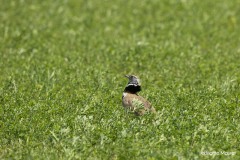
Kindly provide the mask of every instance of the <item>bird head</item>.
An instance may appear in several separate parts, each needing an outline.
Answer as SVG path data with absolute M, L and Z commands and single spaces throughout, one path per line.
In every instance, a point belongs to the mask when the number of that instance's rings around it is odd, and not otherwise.
M 125 89 L 125 91 L 132 92 L 130 93 L 135 93 L 141 91 L 141 85 L 140 80 L 137 76 L 133 75 L 125 75 L 125 77 L 127 77 L 129 81 Z
M 129 81 L 128 84 L 129 85 L 140 86 L 141 85 L 140 80 L 137 76 L 133 75 L 125 75 L 125 77 L 127 77 Z

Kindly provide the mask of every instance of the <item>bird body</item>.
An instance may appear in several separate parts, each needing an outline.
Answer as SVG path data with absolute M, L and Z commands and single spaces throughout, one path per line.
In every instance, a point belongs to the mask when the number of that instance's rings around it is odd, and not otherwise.
M 124 90 L 122 98 L 122 103 L 124 108 L 131 111 L 132 112 L 136 115 L 142 115 L 147 112 L 156 112 L 154 108 L 155 107 L 152 107 L 151 103 L 145 99 L 141 96 L 136 93 L 140 91 L 141 91 L 141 87 L 140 80 L 139 78 L 133 75 L 129 75 L 131 76 L 126 76 L 129 80 L 128 84 L 127 85 Z

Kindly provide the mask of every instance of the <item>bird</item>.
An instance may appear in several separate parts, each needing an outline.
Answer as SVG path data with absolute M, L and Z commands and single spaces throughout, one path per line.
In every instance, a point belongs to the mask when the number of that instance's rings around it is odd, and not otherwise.
M 156 111 L 154 107 L 152 106 L 150 102 L 138 94 L 141 90 L 141 85 L 140 80 L 137 76 L 133 75 L 126 75 L 124 76 L 128 78 L 128 83 L 123 92 L 122 99 L 122 104 L 125 109 L 133 113 L 137 116 L 141 116 L 145 114 L 146 113 L 156 113 Z

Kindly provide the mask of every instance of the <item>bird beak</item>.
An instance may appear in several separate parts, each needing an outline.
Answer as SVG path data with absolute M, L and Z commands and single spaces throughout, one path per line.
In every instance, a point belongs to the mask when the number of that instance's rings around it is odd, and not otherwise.
M 129 78 L 130 76 L 129 75 L 125 75 L 125 77 Z

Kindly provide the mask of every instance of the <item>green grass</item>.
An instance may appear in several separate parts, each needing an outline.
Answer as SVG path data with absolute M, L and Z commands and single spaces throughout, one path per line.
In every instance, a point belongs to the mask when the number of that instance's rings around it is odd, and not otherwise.
M 240 0 L 204 0 L 200 1 L 196 0 L 142 0 L 138 1 L 128 0 L 102 1 L 98 0 L 80 1 L 75 0 L 55 1 L 51 0 L 45 1 L 35 0 L 7 1 L 1 0 L 0 11 L 0 135 L 0 159 L 145 159 L 240 159 L 240 33 Z M 142 79 L 142 90 L 140 94 L 148 99 L 157 110 L 157 114 L 138 117 L 126 113 L 121 104 L 121 96 L 127 81 L 124 74 L 136 74 Z M 231 156 L 223 154 L 215 155 L 202 155 L 203 152 L 236 152 Z

